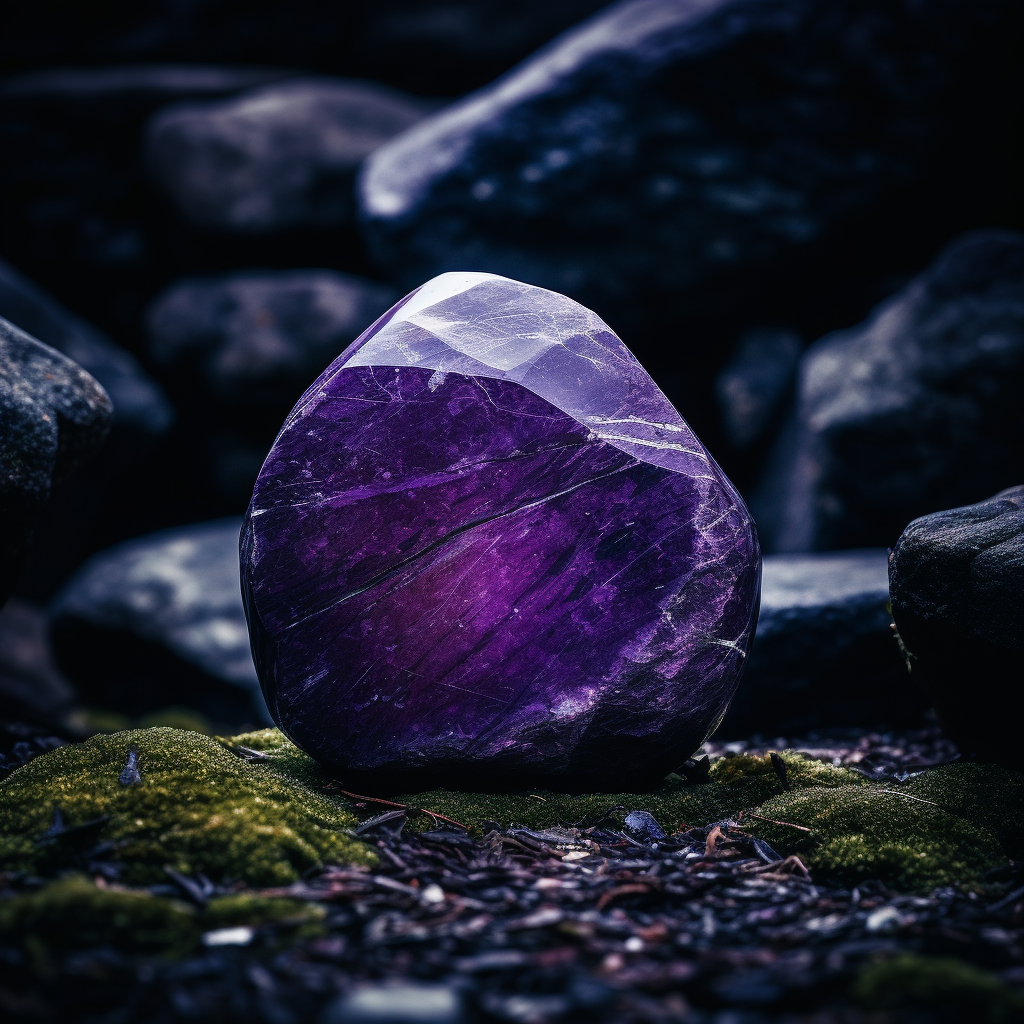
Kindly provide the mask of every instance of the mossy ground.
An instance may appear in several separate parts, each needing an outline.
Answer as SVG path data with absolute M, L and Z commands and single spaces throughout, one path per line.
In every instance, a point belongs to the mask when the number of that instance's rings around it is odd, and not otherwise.
M 867 967 L 853 987 L 852 995 L 857 1002 L 877 1015 L 871 1018 L 880 1022 L 914 1020 L 921 1011 L 929 1012 L 928 1019 L 958 1024 L 969 1021 L 973 1024 L 1009 1024 L 1024 1021 L 1024 998 L 1014 992 L 995 975 L 959 959 L 905 954 Z
M 290 927 L 291 933 L 306 936 L 318 933 L 326 912 L 317 905 L 290 899 L 265 897 L 249 893 L 232 894 L 211 900 L 201 911 L 187 903 L 121 887 L 102 888 L 81 875 L 68 875 L 37 890 L 0 903 L 0 942 L 20 944 L 39 959 L 55 952 L 106 945 L 133 954 L 185 955 L 197 947 L 202 933 L 226 927 L 273 925 Z
M 62 838 L 44 839 L 58 809 L 68 827 L 107 818 L 97 825 L 95 839 L 110 844 L 110 856 L 123 866 L 123 879 L 131 885 L 166 880 L 165 865 L 187 874 L 202 872 L 216 881 L 239 880 L 255 884 L 287 884 L 305 870 L 325 862 L 372 864 L 373 853 L 341 831 L 358 823 L 346 803 L 318 789 L 312 762 L 296 767 L 278 772 L 273 761 L 249 763 L 216 740 L 196 733 L 168 728 L 150 728 L 95 736 L 82 743 L 62 747 L 29 763 L 0 783 L 0 866 L 41 872 L 51 861 L 60 867 Z M 137 749 L 142 783 L 124 786 L 119 780 L 130 750 Z
M 37 844 L 59 807 L 70 825 L 109 815 L 101 837 L 114 843 L 129 883 L 162 879 L 165 863 L 187 873 L 202 872 L 215 879 L 236 878 L 256 884 L 286 884 L 307 868 L 325 862 L 372 863 L 373 852 L 343 832 L 358 822 L 350 806 L 317 764 L 273 728 L 221 740 L 160 727 L 101 736 L 41 756 L 0 784 L 0 866 L 39 870 L 49 847 Z M 530 827 L 585 826 L 632 809 L 649 810 L 669 832 L 743 815 L 742 825 L 786 854 L 798 853 L 819 878 L 852 884 L 874 877 L 903 890 L 923 890 L 937 885 L 976 883 L 1024 845 L 1024 775 L 991 766 L 958 764 L 936 769 L 904 785 L 870 783 L 857 773 L 782 751 L 788 783 L 784 786 L 767 756 L 733 755 L 714 762 L 707 782 L 693 784 L 673 774 L 654 792 L 570 795 L 547 791 L 491 794 L 444 790 L 381 796 L 457 820 L 480 833 L 487 822 Z M 124 787 L 118 780 L 130 748 L 138 748 L 143 784 Z M 262 752 L 264 760 L 247 762 L 227 748 Z M 434 820 L 424 814 L 411 819 L 412 828 L 431 828 Z

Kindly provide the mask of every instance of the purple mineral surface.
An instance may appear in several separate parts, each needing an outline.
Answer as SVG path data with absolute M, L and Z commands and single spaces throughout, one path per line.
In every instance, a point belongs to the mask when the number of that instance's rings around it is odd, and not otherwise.
M 348 783 L 387 791 L 443 785 L 463 788 L 605 790 L 652 786 L 692 754 L 719 723 L 739 681 L 756 618 L 761 560 L 753 523 L 737 492 L 657 386 L 616 335 L 594 313 L 560 294 L 486 273 L 447 273 L 411 293 L 358 338 L 301 397 L 276 439 L 259 476 L 241 537 L 242 583 L 256 665 L 273 718 L 296 743 Z

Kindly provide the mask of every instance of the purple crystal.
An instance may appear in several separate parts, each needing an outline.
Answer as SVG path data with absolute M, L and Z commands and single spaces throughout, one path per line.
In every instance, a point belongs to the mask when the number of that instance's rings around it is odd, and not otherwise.
M 286 421 L 260 473 L 242 535 L 242 581 L 256 665 L 273 718 L 295 742 L 352 784 L 415 790 L 434 785 L 479 788 L 621 789 L 655 784 L 697 749 L 722 718 L 740 677 L 756 616 L 761 559 L 752 523 L 741 498 L 671 404 L 615 334 L 592 312 L 558 293 L 487 274 L 448 273 L 415 290 L 356 340 L 304 394 Z

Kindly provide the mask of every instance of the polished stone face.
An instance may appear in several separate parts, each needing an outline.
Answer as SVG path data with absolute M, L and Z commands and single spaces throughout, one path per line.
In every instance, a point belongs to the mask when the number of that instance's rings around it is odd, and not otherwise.
M 761 560 L 754 528 L 741 498 L 670 403 L 619 339 L 595 314 L 560 294 L 488 274 L 451 273 L 436 278 L 409 295 L 354 342 L 307 391 L 285 422 L 260 474 L 242 535 L 242 582 L 257 669 L 274 719 L 295 742 L 350 783 L 382 790 L 439 786 L 614 790 L 653 784 L 692 754 L 719 722 L 739 681 L 757 612 Z

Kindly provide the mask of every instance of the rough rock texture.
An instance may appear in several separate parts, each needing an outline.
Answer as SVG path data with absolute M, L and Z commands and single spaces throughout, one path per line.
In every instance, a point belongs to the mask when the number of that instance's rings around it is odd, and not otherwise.
M 726 738 L 744 737 L 757 733 L 767 737 L 802 735 L 813 729 L 906 725 L 924 710 L 927 702 L 906 677 L 906 669 L 890 626 L 887 553 L 883 548 L 817 554 L 768 556 L 764 561 L 761 600 L 757 631 L 741 686 L 717 735 Z
M 733 355 L 716 379 L 715 388 L 721 421 L 727 441 L 736 449 L 746 449 L 762 441 L 779 418 L 786 400 L 790 398 L 802 348 L 801 339 L 795 332 L 778 329 L 757 329 L 743 336 Z
M 351 275 L 319 270 L 246 271 L 215 278 L 192 278 L 175 283 L 155 299 L 147 314 L 148 353 L 155 364 L 171 372 L 188 374 L 193 389 L 197 372 L 206 390 L 216 399 L 246 405 L 291 405 L 344 347 L 400 297 L 389 287 Z
M 109 432 L 112 413 L 110 399 L 96 380 L 71 360 L 0 317 L 0 539 L 0 601 L 7 598 L 23 563 L 35 519 L 49 495 L 52 484 L 75 470 L 97 452 Z
M 293 740 L 353 784 L 422 786 L 429 781 L 517 788 L 538 783 L 574 789 L 652 785 L 693 752 L 720 720 L 739 678 L 756 614 L 761 557 L 743 502 L 689 428 L 618 338 L 594 314 L 563 296 L 489 274 L 447 274 L 413 292 L 350 347 L 302 397 L 283 427 L 260 474 L 242 534 L 242 581 L 256 664 L 272 715 Z
M 306 79 L 267 86 L 226 101 L 183 105 L 157 113 L 147 129 L 146 154 L 151 170 L 184 215 L 197 224 L 235 232 L 264 233 L 299 227 L 333 227 L 351 222 L 353 210 L 352 185 L 357 165 L 383 142 L 417 122 L 429 108 L 425 102 L 373 83 L 353 80 Z
M 51 605 L 51 634 L 58 663 L 81 687 L 84 700 L 135 715 L 177 704 L 196 708 L 220 724 L 266 721 L 252 662 L 239 589 L 237 548 L 240 520 L 232 519 L 181 527 L 133 540 L 96 555 L 73 576 Z
M 159 385 L 146 373 L 133 355 L 116 344 L 102 332 L 66 308 L 5 261 L 0 260 L 0 315 L 32 335 L 75 361 L 101 384 L 113 403 L 114 411 L 111 445 L 116 447 L 120 458 L 145 449 L 167 432 L 173 420 L 173 409 Z
M 27 602 L 12 597 L 0 611 L 0 719 L 28 720 L 51 725 L 58 722 L 70 711 L 75 695 L 75 689 L 56 667 L 48 642 L 46 617 L 43 611 Z
M 630 324 L 654 303 L 670 303 L 672 314 L 722 308 L 720 289 L 742 277 L 745 296 L 777 262 L 829 237 L 900 188 L 954 164 L 969 146 L 975 175 L 978 147 L 957 132 L 968 119 L 988 118 L 1009 98 L 996 70 L 1014 8 L 1000 0 L 981 3 L 790 0 L 634 0 L 611 7 L 542 50 L 511 73 L 388 143 L 369 159 L 358 190 L 367 237 L 381 263 L 411 285 L 443 270 L 472 269 L 503 273 L 565 292 L 593 307 L 614 325 Z M 955 201 L 947 191 L 942 209 L 929 211 L 932 222 Z
M 929 269 L 876 309 L 862 325 L 824 337 L 810 347 L 802 359 L 795 421 L 780 440 L 761 490 L 750 502 L 767 550 L 797 551 L 891 544 L 909 520 L 922 514 L 981 498 L 1024 477 L 1024 235 L 993 229 L 965 236 L 946 249 Z
M 966 754 L 1020 768 L 1019 724 L 1024 707 L 1019 682 L 1024 639 L 1024 486 L 1017 486 L 977 504 L 927 515 L 912 522 L 901 535 L 889 562 L 893 618 L 910 656 L 911 673 L 929 691 L 944 729 Z

